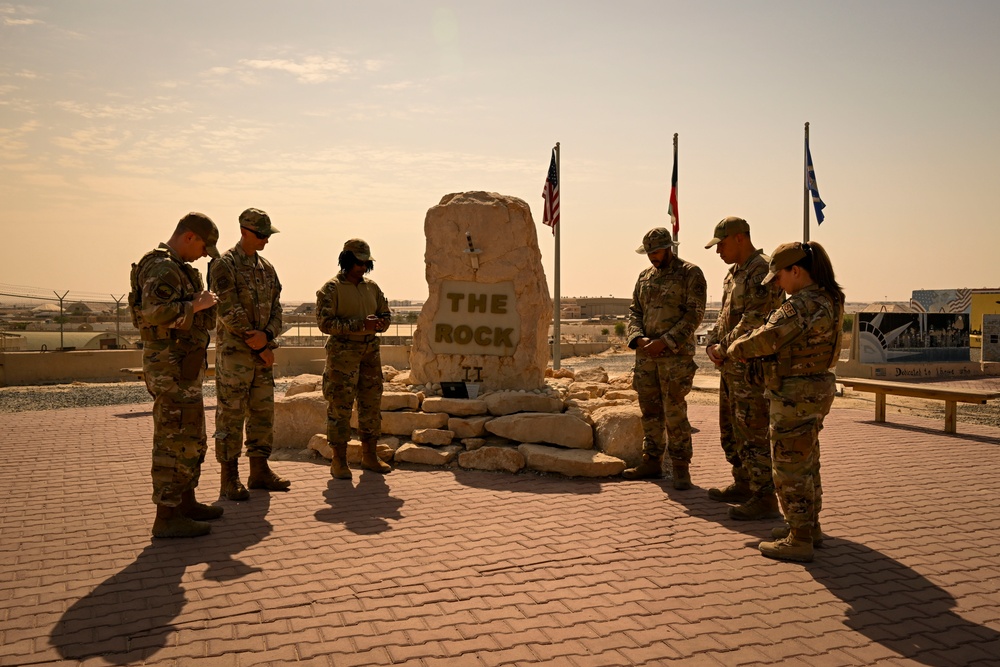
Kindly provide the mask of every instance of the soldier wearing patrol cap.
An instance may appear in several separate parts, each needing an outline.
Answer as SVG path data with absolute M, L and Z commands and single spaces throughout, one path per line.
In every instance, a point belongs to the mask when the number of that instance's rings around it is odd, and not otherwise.
M 705 247 L 715 247 L 721 259 L 731 265 L 724 281 L 722 302 L 716 323 L 707 335 L 706 353 L 720 370 L 719 415 L 721 442 L 726 458 L 732 467 L 733 483 L 724 489 L 710 488 L 708 494 L 714 501 L 743 503 L 729 509 L 731 519 L 753 520 L 780 517 L 772 479 L 770 445 L 767 432 L 769 403 L 762 387 L 748 383 L 745 363 L 728 355 L 727 348 L 733 341 L 764 323 L 771 311 L 780 306 L 784 294 L 774 285 L 761 285 L 768 270 L 768 256 L 752 245 L 748 221 L 738 217 L 726 217 L 716 225 L 713 237 Z
M 704 315 L 707 293 L 705 278 L 700 268 L 675 256 L 670 231 L 661 227 L 652 229 L 644 236 L 642 246 L 635 251 L 639 254 L 646 254 L 652 266 L 639 275 L 633 294 L 628 320 L 627 339 L 629 347 L 636 350 L 633 385 L 638 394 L 644 438 L 642 463 L 621 473 L 627 479 L 662 478 L 662 460 L 665 449 L 671 460 L 674 489 L 691 489 L 689 466 L 692 457 L 691 428 L 687 415 L 686 397 L 692 388 L 695 371 L 695 332 Z
M 781 244 L 772 254 L 763 285 L 775 281 L 789 296 L 782 306 L 771 313 L 766 323 L 735 341 L 728 348 L 728 356 L 751 361 L 754 367 L 753 375 L 764 383 L 770 402 L 770 428 L 774 485 L 787 526 L 776 528 L 772 533 L 773 541 L 759 544 L 760 553 L 770 558 L 807 562 L 813 559 L 813 549 L 822 543 L 823 537 L 819 520 L 822 498 L 819 434 L 834 399 L 835 377 L 831 371 L 839 357 L 845 296 L 836 280 L 828 255 L 817 242 Z
M 246 450 L 250 468 L 248 486 L 252 489 L 286 491 L 291 483 L 270 470 L 268 462 L 273 443 L 274 401 L 274 351 L 278 346 L 276 339 L 282 332 L 281 285 L 273 265 L 260 254 L 277 231 L 266 212 L 251 207 L 239 215 L 240 241 L 209 266 L 210 283 L 219 299 L 219 311 L 216 356 L 217 413 L 216 418 L 216 457 L 221 467 L 221 494 L 231 500 L 247 500 L 250 494 L 240 480 L 238 462 L 244 443 L 244 427 L 246 432 Z
M 132 266 L 129 305 L 133 321 L 143 342 L 143 369 L 146 386 L 153 399 L 152 499 L 157 508 L 151 534 L 159 538 L 195 537 L 209 533 L 211 528 L 206 521 L 221 517 L 224 509 L 197 502 L 195 495 L 207 446 L 202 384 L 211 329 L 215 322 L 216 295 L 204 289 L 200 272 L 189 264 L 205 256 L 217 257 L 218 229 L 209 217 L 200 213 L 190 213 L 180 220 L 169 240 L 148 253 Z
M 316 314 L 319 328 L 329 336 L 326 346 L 326 362 L 323 379 L 323 393 L 328 402 L 327 419 L 328 442 L 334 453 L 330 474 L 337 479 L 351 479 L 352 475 L 347 463 L 346 454 L 350 431 L 352 407 L 356 399 L 358 408 L 358 430 L 362 445 L 362 468 L 385 474 L 392 468 L 378 458 L 376 448 L 381 431 L 381 400 L 383 384 L 378 333 L 388 329 L 391 315 L 386 298 L 376 283 L 365 276 L 375 268 L 369 244 L 357 238 L 346 241 L 338 259 L 340 271 L 317 292 Z

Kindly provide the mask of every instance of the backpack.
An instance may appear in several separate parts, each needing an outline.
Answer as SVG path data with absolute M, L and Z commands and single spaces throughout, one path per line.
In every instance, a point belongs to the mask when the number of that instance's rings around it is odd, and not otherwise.
M 128 303 L 132 324 L 137 330 L 142 328 L 142 319 L 141 315 L 142 303 L 142 289 L 138 282 L 140 273 L 147 261 L 159 255 L 165 255 L 166 251 L 159 249 L 154 249 L 143 256 L 138 262 L 131 265 L 130 280 L 130 292 L 128 296 Z

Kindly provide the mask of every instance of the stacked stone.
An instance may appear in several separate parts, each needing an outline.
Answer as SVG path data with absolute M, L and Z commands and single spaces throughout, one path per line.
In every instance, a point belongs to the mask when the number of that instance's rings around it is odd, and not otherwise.
M 433 466 L 448 466 L 515 473 L 525 469 L 570 476 L 593 477 L 615 476 L 641 457 L 641 430 L 635 394 L 627 377 L 610 379 L 602 369 L 574 374 L 568 371 L 548 372 L 545 390 L 491 390 L 474 399 L 444 398 L 436 385 L 408 385 L 408 373 L 385 368 L 387 382 L 382 400 L 382 434 L 377 452 L 385 460 Z M 325 403 L 321 390 L 321 376 L 301 376 L 292 381 L 284 397 L 276 398 L 275 447 L 313 449 L 326 458 L 333 456 L 325 437 Z M 351 440 L 347 453 L 350 462 L 360 461 L 360 442 Z M 356 427 L 356 413 L 352 418 L 352 427 Z

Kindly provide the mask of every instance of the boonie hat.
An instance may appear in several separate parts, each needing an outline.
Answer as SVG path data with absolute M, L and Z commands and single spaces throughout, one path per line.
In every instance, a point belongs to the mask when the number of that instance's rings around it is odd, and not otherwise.
M 728 236 L 738 233 L 749 233 L 750 229 L 749 225 L 746 220 L 738 217 L 731 216 L 723 219 L 716 226 L 714 232 L 714 236 L 705 247 L 707 249 L 719 243 Z
M 370 248 L 369 244 L 363 240 L 355 238 L 345 242 L 343 250 L 345 251 L 349 251 L 360 261 L 367 261 L 372 260 Z
M 769 263 L 769 271 L 763 280 L 761 284 L 768 284 L 774 279 L 778 271 L 789 267 L 803 259 L 812 251 L 810 247 L 807 253 L 805 244 L 798 242 L 792 242 L 779 245 L 772 254 Z
M 656 227 L 647 232 L 643 238 L 643 245 L 636 249 L 636 254 L 648 254 L 664 248 L 673 248 L 674 244 L 669 230 L 662 227 Z
M 262 210 L 254 208 L 247 208 L 239 217 L 239 223 L 241 227 L 254 231 L 261 235 L 268 236 L 275 233 L 279 233 L 278 229 L 272 226 L 269 216 Z
M 196 212 L 192 212 L 183 217 L 179 222 L 181 226 L 197 235 L 205 242 L 207 254 L 214 259 L 218 259 L 220 254 L 216 246 L 219 238 L 219 231 L 216 225 L 209 217 L 204 214 Z

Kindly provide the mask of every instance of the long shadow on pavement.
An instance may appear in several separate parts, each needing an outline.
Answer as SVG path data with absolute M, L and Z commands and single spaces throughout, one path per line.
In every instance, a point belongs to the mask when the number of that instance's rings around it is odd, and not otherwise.
M 963 618 L 954 612 L 955 600 L 949 593 L 906 565 L 859 543 L 839 539 L 834 549 L 825 549 L 817 559 L 804 567 L 816 580 L 850 607 L 846 624 L 856 631 L 907 658 L 932 667 L 977 664 L 988 664 L 1000 655 L 1000 632 Z
M 478 471 L 455 468 L 453 472 L 455 480 L 465 486 L 481 489 L 540 494 L 599 494 L 604 484 L 621 481 L 614 478 L 597 478 L 550 476 L 529 472 L 514 474 L 504 472 Z
M 1000 438 L 993 437 L 982 435 L 965 433 L 945 434 L 942 429 L 906 424 L 887 422 L 877 422 L 873 420 L 863 420 L 858 423 L 896 430 L 927 434 L 992 445 L 1000 445 Z
M 950 667 L 978 663 L 987 664 L 1000 654 L 1000 633 L 990 628 L 965 619 L 953 612 L 955 600 L 949 593 L 906 565 L 864 545 L 841 538 L 828 536 L 813 562 L 802 566 L 818 582 L 849 606 L 847 626 L 902 656 L 932 667 Z M 780 519 L 743 522 L 727 518 L 727 504 L 709 500 L 698 490 L 679 492 L 665 490 L 672 500 L 683 505 L 691 515 L 723 525 L 737 533 L 753 536 L 746 544 L 754 549 L 761 540 L 770 539 L 771 528 L 782 523 Z
M 342 524 L 347 530 L 360 535 L 373 535 L 392 529 L 388 520 L 399 520 L 402 516 L 400 510 L 405 501 L 390 495 L 388 486 L 382 474 L 369 471 L 362 471 L 357 486 L 350 480 L 330 479 L 324 497 L 331 507 L 316 512 L 315 517 L 318 521 Z
M 222 583 L 234 580 L 260 570 L 233 557 L 263 539 L 273 530 L 266 517 L 271 502 L 267 493 L 255 493 L 250 501 L 238 504 L 225 502 L 226 515 L 213 522 L 213 532 L 207 536 L 191 539 L 153 539 L 130 565 L 107 579 L 68 609 L 51 632 L 50 641 L 64 659 L 82 660 L 100 656 L 111 664 L 126 665 L 144 661 L 164 647 L 176 627 L 172 624 L 186 605 L 185 592 L 182 582 L 187 567 L 203 563 L 209 564 L 204 578 Z

